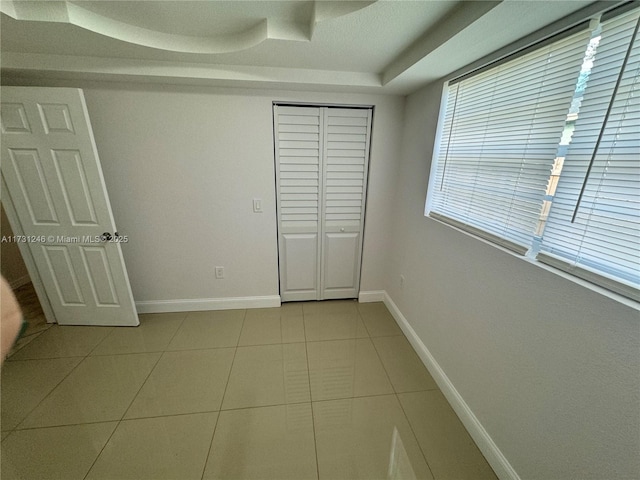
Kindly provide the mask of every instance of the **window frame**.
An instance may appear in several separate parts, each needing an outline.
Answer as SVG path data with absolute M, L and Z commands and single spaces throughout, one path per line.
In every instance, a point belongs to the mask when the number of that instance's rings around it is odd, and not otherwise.
M 634 287 L 616 288 L 618 282 L 595 271 L 591 272 L 584 269 L 572 269 L 553 261 L 548 255 L 540 254 L 536 249 L 528 248 L 532 255 L 523 255 L 509 240 L 432 210 L 434 203 L 434 197 L 439 179 L 437 173 L 439 156 L 443 146 L 445 123 L 450 84 L 493 68 L 512 59 L 526 54 L 585 28 L 593 30 L 594 22 L 601 23 L 638 7 L 634 2 L 624 2 L 605 9 L 601 8 L 597 15 L 589 14 L 590 18 L 568 27 L 561 31 L 547 36 L 526 46 L 516 49 L 511 53 L 487 62 L 486 57 L 477 62 L 485 61 L 485 63 L 474 69 L 443 79 L 437 125 L 435 133 L 424 212 L 425 217 L 454 229 L 502 250 L 520 259 L 563 277 L 640 311 L 640 289 Z M 532 233 L 532 246 L 536 237 Z

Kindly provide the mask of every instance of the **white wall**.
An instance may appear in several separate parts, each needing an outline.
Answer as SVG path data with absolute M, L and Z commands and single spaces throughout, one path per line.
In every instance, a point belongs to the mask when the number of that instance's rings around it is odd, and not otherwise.
M 374 105 L 369 194 L 365 224 L 361 290 L 383 290 L 386 274 L 386 258 L 389 243 L 390 199 L 395 184 L 404 105 L 402 97 L 344 94 L 292 92 L 70 81 L 13 80 L 9 83 L 48 86 L 70 86 L 83 88 L 118 231 L 131 238 L 123 250 L 135 300 L 142 301 L 189 299 L 211 299 L 278 295 L 278 278 L 272 101 L 281 101 Z M 262 198 L 264 214 L 253 214 L 252 198 Z M 214 266 L 224 266 L 226 279 L 215 280 Z
M 640 479 L 640 316 L 637 310 L 427 217 L 423 213 L 442 88 L 441 83 L 426 87 L 406 99 L 402 158 L 395 201 L 389 278 L 386 290 L 512 466 L 522 479 Z M 399 283 L 400 273 L 407 277 L 402 290 Z

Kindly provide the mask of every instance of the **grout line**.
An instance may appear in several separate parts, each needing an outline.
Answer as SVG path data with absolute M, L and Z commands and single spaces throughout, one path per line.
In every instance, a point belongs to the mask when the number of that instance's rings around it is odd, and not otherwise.
M 311 372 L 309 360 L 308 344 L 305 340 L 305 351 L 307 362 L 307 373 L 309 388 L 309 392 L 311 415 L 313 435 L 316 466 L 316 478 L 319 478 L 319 465 L 317 440 L 314 411 L 313 406 L 313 398 L 311 386 Z M 306 340 L 306 328 L 304 320 L 304 312 L 303 315 L 303 331 L 304 337 Z
M 289 406 L 298 405 L 310 404 L 313 402 L 310 400 L 305 400 L 305 401 L 282 403 L 278 403 L 259 405 L 246 406 L 240 407 L 228 408 L 220 410 L 221 413 L 224 412 L 240 411 L 245 410 L 264 408 L 281 407 L 285 407 Z
M 91 465 L 83 477 L 83 480 L 85 480 L 95 465 L 98 459 L 101 455 L 113 436 L 120 425 L 121 421 L 117 421 L 117 423 L 114 428 L 113 430 L 100 450 L 93 461 Z
M 229 408 L 222 408 L 218 411 L 223 412 L 261 408 L 295 405 L 299 405 L 309 403 L 315 403 L 350 400 L 372 397 L 378 397 L 396 395 L 395 391 L 386 393 L 370 394 L 365 395 L 349 396 L 316 400 L 308 400 L 296 402 L 274 403 Z M 399 394 L 410 393 L 423 393 L 421 392 L 402 392 Z M 169 415 L 163 415 L 166 416 L 174 416 L 174 414 Z M 202 412 L 193 412 L 197 414 Z M 144 419 L 148 417 L 140 417 Z
M 400 331 L 401 332 L 397 334 L 385 335 L 379 335 L 369 337 L 372 339 L 379 338 L 391 338 L 395 337 L 404 336 L 404 334 Z
M 152 415 L 135 417 L 127 418 L 123 418 L 119 423 L 141 420 L 161 418 L 173 417 L 195 415 L 206 414 L 219 413 L 219 410 L 202 410 L 204 411 L 183 412 L 179 413 L 175 413 L 160 415 Z
M 297 341 L 293 341 L 285 342 L 284 341 L 269 343 L 264 343 L 248 344 L 238 345 L 237 349 L 238 348 L 254 347 L 263 346 L 289 345 L 296 344 L 304 343 L 307 341 L 305 340 L 301 340 Z M 215 348 L 234 348 L 232 347 L 212 347 Z
M 372 338 L 372 335 L 367 326 L 364 318 L 358 308 L 357 310 L 357 314 L 369 337 L 370 338 Z M 357 324 L 356 326 L 356 333 L 357 331 Z
M 214 413 L 216 413 L 216 420 L 213 431 L 211 435 L 210 446 L 207 452 L 207 454 L 204 460 L 202 473 L 201 478 L 201 480 L 205 478 L 204 477 L 209 459 L 213 445 L 213 439 L 214 439 L 217 428 L 220 421 L 220 410 Z M 210 412 L 213 413 L 215 412 Z
M 234 310 L 224 310 L 224 312 L 244 311 L 242 322 L 235 345 L 209 346 L 203 347 L 201 346 L 189 348 L 179 348 L 171 347 L 171 344 L 175 339 L 180 332 L 181 328 L 185 325 L 189 313 L 202 313 L 208 311 L 188 312 L 182 323 L 174 335 L 169 342 L 167 346 L 163 351 L 167 352 L 171 351 L 176 352 L 182 351 L 201 350 L 206 350 L 220 348 L 236 348 L 239 342 L 244 324 L 244 320 L 246 316 L 246 309 L 238 309 Z M 210 312 L 214 312 L 223 312 L 218 310 L 217 310 L 216 310 Z
M 152 349 L 154 350 L 132 352 L 116 353 L 92 354 L 91 357 L 93 358 L 104 357 L 132 355 L 143 354 L 160 353 L 160 354 L 164 353 L 164 349 Z
M 106 339 L 112 335 L 113 335 L 116 330 L 117 327 L 110 327 L 113 329 L 105 335 L 89 352 L 87 356 L 91 356 L 91 355 L 102 343 L 106 341 Z
M 434 392 L 436 391 L 442 393 L 440 389 L 436 386 L 435 388 L 430 388 L 415 390 L 400 391 L 396 392 L 398 395 L 405 394 L 423 393 L 428 392 Z
M 313 343 L 334 342 L 344 342 L 348 341 L 367 340 L 373 340 L 373 338 L 380 338 L 378 337 L 370 337 L 366 336 L 368 337 L 360 337 L 338 338 L 331 339 L 315 340 L 311 340 L 304 342 L 307 343 Z M 300 343 L 302 342 L 298 342 L 296 343 Z
M 284 344 L 283 328 L 282 317 L 281 315 L 279 318 L 280 332 L 279 330 L 280 338 L 280 343 L 283 344 Z M 304 325 L 304 318 L 302 321 Z
M 164 352 L 168 351 L 168 349 L 171 343 L 175 338 L 178 334 L 179 330 L 180 331 L 184 324 L 188 315 L 188 312 L 184 312 L 183 311 L 184 315 L 180 323 L 171 337 L 167 343 L 165 348 L 163 349 L 163 353 Z
M 431 474 L 432 478 L 436 478 L 430 464 L 429 463 L 415 432 L 414 428 L 411 422 L 397 393 L 395 395 L 397 401 L 413 435 L 417 445 L 427 466 Z
M 399 393 L 398 392 L 391 378 L 391 376 L 383 360 L 381 355 L 376 346 L 375 342 L 371 341 L 371 343 L 372 343 L 377 356 L 381 364 L 394 393 L 395 394 Z
M 391 376 L 375 344 L 375 342 L 371 341 L 371 345 L 372 344 L 377 357 L 381 364 L 394 393 L 396 394 L 398 393 L 394 384 L 391 378 Z
M 84 474 L 83 479 L 86 479 L 89 473 L 106 447 L 109 442 L 120 425 L 122 418 L 119 420 L 111 420 L 117 422 L 115 426 L 111 432 L 111 434 L 98 453 L 91 464 L 91 466 L 87 469 L 87 473 Z M 92 352 L 110 335 L 114 332 L 116 327 L 111 327 L 114 329 L 106 335 L 104 337 L 98 344 L 94 347 L 78 365 L 79 365 L 88 359 Z M 123 417 L 127 412 L 131 406 L 131 402 L 129 405 L 122 415 Z M 140 391 L 140 388 L 133 397 L 131 401 L 132 403 Z M 149 376 L 154 367 L 155 369 L 155 363 L 149 372 Z M 156 362 L 156 365 L 160 359 L 161 354 Z M 103 422 L 94 422 L 97 423 L 105 423 Z
M 209 350 L 219 349 L 232 348 L 237 348 L 237 345 L 224 345 L 226 346 L 221 346 L 201 347 L 201 346 L 193 348 L 188 348 L 172 349 L 168 347 L 167 348 L 162 350 L 162 352 L 181 352 L 186 351 Z
M 180 322 L 180 323 L 171 337 L 167 343 L 165 348 L 163 349 L 163 353 L 164 352 L 168 351 L 168 349 L 172 341 L 174 340 L 178 333 L 181 329 L 185 322 L 189 312 L 181 312 L 184 314 Z
M 94 460 L 84 476 L 82 480 L 86 479 L 92 469 L 115 433 L 123 421 L 124 418 L 142 389 L 159 363 L 165 351 L 161 352 L 144 352 L 144 354 L 161 353 L 145 378 L 140 387 L 133 397 L 127 408 L 126 408 L 117 424 L 109 437 Z M 169 341 L 169 343 L 171 342 L 184 322 L 186 315 L 185 315 L 179 327 L 178 327 Z
M 219 410 L 217 416 L 215 425 L 211 437 L 210 446 L 207 453 L 205 460 L 201 477 L 201 480 L 205 478 L 204 477 L 211 452 L 213 448 L 213 442 L 218 425 L 220 421 L 220 417 L 222 412 L 222 407 L 226 394 L 234 364 L 237 353 L 238 347 L 244 326 L 247 314 L 247 310 L 245 309 L 240 330 L 234 351 L 233 356 L 222 397 L 221 397 Z
M 119 427 L 123 420 L 126 414 L 144 386 L 159 362 L 163 355 L 163 351 L 158 357 L 156 361 L 153 365 L 148 374 L 135 394 L 132 398 L 128 407 L 124 411 L 120 419 L 117 423 L 111 434 L 92 463 L 91 466 L 83 478 L 85 480 L 101 455 L 104 450 Z
M 372 341 L 373 346 L 386 374 L 394 392 L 395 399 L 399 405 L 402 412 L 413 435 L 415 441 L 428 469 L 431 474 L 432 478 L 436 478 L 434 474 L 423 450 L 418 440 L 410 420 L 404 409 L 399 397 L 399 393 L 411 393 L 409 392 L 398 392 L 396 388 L 391 379 L 391 377 L 374 341 Z M 403 337 L 405 335 L 401 332 Z M 406 335 L 405 338 L 406 341 Z
M 10 433 L 8 434 L 33 430 L 54 429 L 54 428 L 69 427 L 110 423 L 118 423 L 157 418 L 184 416 L 206 414 L 215 413 L 219 413 L 219 410 L 206 410 L 200 411 L 178 413 L 174 413 L 163 415 L 154 415 L 128 418 L 119 420 L 115 419 L 108 420 L 92 421 L 77 423 L 28 427 L 24 428 L 18 428 L 11 430 L 2 431 L 2 433 Z M 232 410 L 244 410 L 254 408 L 263 408 L 263 406 L 258 406 L 256 407 L 245 407 Z M 264 407 L 282 406 L 286 406 L 283 404 L 281 405 L 269 405 Z M 290 405 L 296 405 L 311 402 L 301 402 Z M 231 409 L 225 411 L 232 411 Z
M 240 340 L 242 332 L 242 331 L 244 327 L 247 314 L 247 310 L 245 308 L 244 313 L 242 323 L 238 336 L 238 338 L 236 342 L 236 349 L 239 345 Z
M 40 336 L 48 330 L 49 330 L 50 326 L 48 328 L 26 335 L 24 335 L 14 341 L 15 342 L 12 346 L 11 350 L 6 358 L 7 361 L 11 361 L 11 357 L 15 355 L 34 341 Z M 26 339 L 31 337 L 31 340 L 16 348 L 16 343 L 20 340 Z
M 50 357 L 32 358 L 20 359 L 12 360 L 8 360 L 8 364 L 17 364 L 21 362 L 39 361 L 44 360 L 54 360 L 70 358 L 81 358 L 83 359 L 87 357 L 83 355 L 71 355 L 69 356 Z
M 307 343 L 303 341 L 297 341 L 299 342 L 279 343 L 268 344 L 250 345 L 241 345 L 236 347 L 235 348 L 240 349 L 244 349 L 262 347 L 276 347 L 280 346 L 281 347 L 299 345 Z M 234 348 L 234 347 L 225 347 L 228 348 Z
M 18 423 L 14 429 L 18 429 L 25 421 L 45 400 L 69 377 L 88 357 L 88 355 L 83 357 L 82 356 L 68 357 L 60 357 L 60 359 L 65 358 L 82 358 L 58 383 L 40 400 L 34 408 L 30 410 L 24 418 Z
M 158 358 L 152 367 L 132 399 L 128 406 L 123 413 L 120 419 L 120 423 L 122 421 L 140 393 L 155 370 L 155 369 L 160 362 L 166 352 L 166 349 L 160 352 L 145 352 L 141 354 L 146 354 L 159 353 Z M 175 337 L 180 329 L 187 315 L 185 314 L 184 318 L 183 318 L 181 323 L 175 331 L 171 338 L 167 344 L 167 347 Z M 121 354 L 124 355 L 131 355 L 129 354 Z
M 308 400 L 297 402 L 278 403 L 270 404 L 247 406 L 234 408 L 205 410 L 188 412 L 175 413 L 160 415 L 152 415 L 118 419 L 113 419 L 75 423 L 18 428 L 3 431 L 3 434 L 7 432 L 11 433 L 23 431 L 46 429 L 107 423 L 119 423 L 145 419 L 183 416 L 203 414 L 229 412 L 256 409 L 278 407 L 283 407 L 308 404 L 357 399 L 371 397 L 378 397 L 396 395 L 393 393 L 385 393 L 383 394 L 376 394 L 352 397 L 345 397 L 317 400 Z M 406 392 L 409 393 L 421 393 L 419 392 Z
M 120 421 L 116 419 L 109 420 L 89 421 L 88 422 L 74 423 L 54 425 L 37 426 L 21 428 L 17 428 L 11 432 L 18 432 L 34 430 L 49 429 L 64 427 L 68 427 L 77 426 L 98 424 L 109 423 L 115 423 Z
M 84 356 L 79 355 L 58 357 L 50 357 L 27 359 L 16 360 L 11 363 L 34 361 L 49 360 L 58 360 L 76 358 L 80 358 L 85 359 L 90 358 L 113 357 L 125 356 L 140 355 L 145 355 L 154 353 L 158 353 L 162 354 L 166 350 L 153 350 L 151 351 L 129 352 L 123 353 L 103 354 Z M 209 348 L 205 349 L 199 348 L 201 349 L 190 349 L 184 351 L 205 350 L 210 350 Z M 218 348 L 235 348 L 233 347 L 215 347 Z M 169 351 L 172 352 L 179 352 L 183 350 L 177 350 L 175 351 Z
M 148 380 L 161 360 L 165 352 L 159 354 L 157 359 L 149 371 L 149 372 L 136 392 L 133 396 L 127 407 L 124 411 L 120 419 L 121 422 L 124 418 L 134 402 L 146 384 Z M 150 352 L 144 355 L 152 355 Z M 159 352 L 154 352 L 157 353 Z
M 380 397 L 397 395 L 393 392 L 388 393 L 372 394 L 365 395 L 335 398 L 318 400 L 314 400 L 310 403 L 316 403 L 331 402 L 338 401 L 353 400 L 374 397 Z

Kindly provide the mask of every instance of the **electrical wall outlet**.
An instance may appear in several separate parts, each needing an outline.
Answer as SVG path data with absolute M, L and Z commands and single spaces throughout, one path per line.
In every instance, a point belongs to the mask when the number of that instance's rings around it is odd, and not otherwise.
M 223 279 L 224 277 L 224 267 L 222 266 L 216 266 L 215 269 L 215 278 L 218 279 Z

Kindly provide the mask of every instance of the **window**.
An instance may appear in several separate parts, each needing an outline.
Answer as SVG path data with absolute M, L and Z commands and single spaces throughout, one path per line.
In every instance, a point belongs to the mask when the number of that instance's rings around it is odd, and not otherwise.
M 568 147 L 542 239 L 540 260 L 629 296 L 640 298 L 634 291 L 640 283 L 640 39 L 637 34 L 638 13 L 613 19 L 602 24 L 602 38 L 596 50 L 594 68 L 589 78 L 575 126 L 573 137 Z
M 640 8 L 600 23 L 595 30 L 585 30 L 550 43 L 497 66 L 451 81 L 447 87 L 446 100 L 428 193 L 427 212 L 430 216 L 471 232 L 519 253 L 528 255 L 635 299 L 639 299 L 640 275 L 640 39 L 638 35 Z

